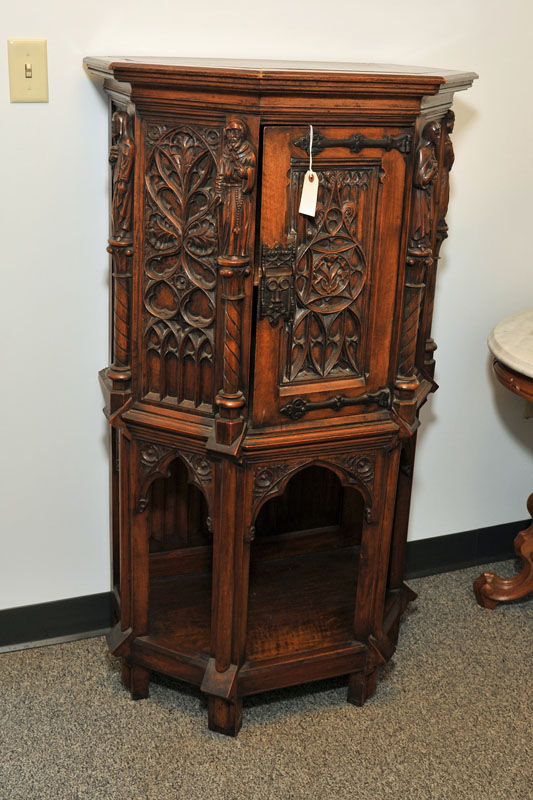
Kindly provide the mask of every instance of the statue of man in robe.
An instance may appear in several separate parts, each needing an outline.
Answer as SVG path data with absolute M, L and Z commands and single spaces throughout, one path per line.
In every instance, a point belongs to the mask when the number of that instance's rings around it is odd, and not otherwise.
M 216 182 L 217 199 L 220 206 L 219 230 L 220 256 L 232 256 L 245 259 L 249 256 L 248 243 L 253 220 L 253 189 L 255 184 L 257 159 L 254 148 L 247 140 L 248 133 L 246 124 L 241 119 L 235 119 L 228 122 L 225 128 L 225 143 Z
M 131 229 L 132 209 L 132 184 L 135 147 L 130 131 L 129 115 L 122 111 L 114 111 L 111 122 L 112 140 L 109 157 L 113 169 L 112 178 L 112 204 L 111 208 L 112 230 L 112 238 L 116 241 L 130 241 L 132 237 Z
M 427 124 L 424 128 L 416 157 L 414 173 L 414 183 L 413 216 L 411 226 L 412 232 L 411 236 L 414 246 L 421 250 L 431 249 L 431 229 L 433 206 L 433 190 L 438 171 L 438 163 L 436 153 L 436 149 L 440 141 L 441 127 L 439 122 L 434 121 Z

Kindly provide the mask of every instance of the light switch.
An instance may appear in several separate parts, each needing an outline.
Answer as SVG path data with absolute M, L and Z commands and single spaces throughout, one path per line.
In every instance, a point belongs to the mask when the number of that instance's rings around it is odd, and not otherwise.
M 11 102 L 48 102 L 47 46 L 47 39 L 8 39 L 8 57 L 9 63 L 10 97 Z

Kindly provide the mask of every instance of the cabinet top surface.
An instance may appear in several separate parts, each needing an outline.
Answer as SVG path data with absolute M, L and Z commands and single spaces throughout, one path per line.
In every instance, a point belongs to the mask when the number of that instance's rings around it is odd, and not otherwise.
M 90 71 L 102 74 L 113 74 L 120 80 L 142 80 L 147 78 L 174 79 L 187 75 L 234 75 L 238 79 L 266 82 L 295 78 L 301 81 L 346 81 L 358 83 L 405 84 L 427 89 L 430 94 L 438 91 L 441 84 L 452 86 L 455 90 L 468 87 L 477 76 L 472 72 L 414 66 L 364 63 L 243 59 L 160 57 L 118 57 L 86 57 L 84 62 Z

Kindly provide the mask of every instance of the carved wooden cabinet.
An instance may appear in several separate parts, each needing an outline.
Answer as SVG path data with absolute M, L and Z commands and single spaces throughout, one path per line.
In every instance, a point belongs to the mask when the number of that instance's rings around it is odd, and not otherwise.
M 358 65 L 87 58 L 87 70 L 102 81 L 110 103 L 112 333 L 110 366 L 100 374 L 112 436 L 111 469 L 115 624 L 109 635 L 110 650 L 123 659 L 123 679 L 135 699 L 147 695 L 150 669 L 198 685 L 209 697 L 209 727 L 229 735 L 239 732 L 243 697 L 257 692 L 337 675 L 348 675 L 348 700 L 360 705 L 375 689 L 377 667 L 390 659 L 396 645 L 400 618 L 413 594 L 402 578 L 419 408 L 435 388 L 431 324 L 439 247 L 447 234 L 448 176 L 452 164 L 453 92 L 470 87 L 474 73 Z M 315 216 L 299 214 L 299 201 L 310 158 L 318 192 Z

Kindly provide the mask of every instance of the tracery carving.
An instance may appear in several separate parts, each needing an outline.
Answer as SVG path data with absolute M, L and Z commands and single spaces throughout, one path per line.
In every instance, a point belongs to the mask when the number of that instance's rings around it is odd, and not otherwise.
M 139 511 L 144 511 L 148 507 L 150 486 L 159 477 L 170 477 L 169 467 L 177 457 L 185 463 L 189 477 L 189 481 L 197 486 L 202 491 L 210 506 L 212 501 L 212 464 L 204 455 L 153 443 L 145 443 L 140 448 L 140 462 L 145 471 L 139 494 L 137 506 Z
M 257 514 L 266 499 L 282 494 L 285 490 L 289 481 L 295 473 L 305 467 L 314 465 L 323 466 L 335 472 L 343 485 L 357 486 L 363 496 L 365 503 L 365 514 L 367 521 L 372 521 L 372 497 L 374 482 L 376 458 L 375 454 L 358 453 L 347 456 L 328 456 L 318 459 L 310 459 L 296 463 L 288 464 L 261 465 L 254 468 L 252 493 L 253 497 L 251 520 L 255 520 Z
M 182 124 L 173 128 L 157 124 L 150 127 L 147 134 L 145 237 L 145 279 L 143 297 L 147 314 L 144 334 L 147 356 L 146 392 L 154 394 L 161 400 L 190 407 L 213 406 L 213 364 L 217 239 L 218 231 L 216 207 L 219 201 L 216 188 L 217 158 L 221 134 L 220 128 Z
M 296 304 L 286 379 L 290 381 L 329 376 L 361 375 L 359 357 L 361 308 L 358 302 L 367 278 L 367 259 L 360 241 L 358 222 L 360 194 L 368 191 L 370 179 L 370 169 L 333 168 L 316 171 L 319 182 L 318 202 L 315 218 L 306 217 L 305 242 L 298 248 L 295 267 L 295 296 Z

